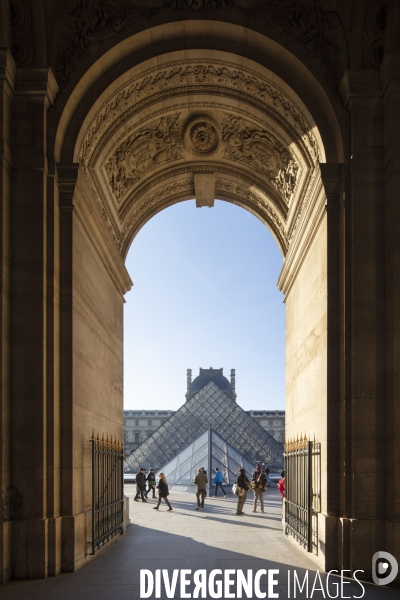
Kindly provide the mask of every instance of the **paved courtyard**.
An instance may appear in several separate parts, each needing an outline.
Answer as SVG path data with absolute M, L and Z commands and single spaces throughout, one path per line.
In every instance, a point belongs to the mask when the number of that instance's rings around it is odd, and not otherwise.
M 174 511 L 168 512 L 164 503 L 158 511 L 153 510 L 155 499 L 145 504 L 133 501 L 135 486 L 127 484 L 126 492 L 130 499 L 131 524 L 128 528 L 126 537 L 98 555 L 93 561 L 74 574 L 63 574 L 58 577 L 45 580 L 24 582 L 10 582 L 0 587 L 0 600 L 128 600 L 140 598 L 140 569 L 148 569 L 154 573 L 156 569 L 168 569 L 171 576 L 174 569 L 206 570 L 208 574 L 212 569 L 253 570 L 253 575 L 260 569 L 278 569 L 280 574 L 274 575 L 279 584 L 272 589 L 281 598 L 327 598 L 326 592 L 316 591 L 311 595 L 316 569 L 315 563 L 297 549 L 282 535 L 281 514 L 281 500 L 276 488 L 265 493 L 266 513 L 252 514 L 252 493 L 248 494 L 244 517 L 235 516 L 236 498 L 230 495 L 227 499 L 206 499 L 205 510 L 195 511 L 195 495 L 172 493 L 170 498 Z M 358 583 L 346 582 L 336 598 L 362 597 L 368 600 L 400 599 L 400 591 L 365 584 L 365 595 Z M 309 584 L 308 596 L 305 592 L 293 594 L 293 571 L 303 583 L 307 569 Z M 261 576 L 261 591 L 268 591 L 267 578 Z M 330 585 L 330 595 L 335 598 L 337 585 L 333 580 Z M 292 583 L 288 597 L 288 574 L 289 570 Z M 161 598 L 168 597 L 162 584 Z M 179 598 L 179 580 L 174 598 Z M 236 584 L 230 590 L 236 598 Z M 187 587 L 188 594 L 194 588 L 193 584 Z M 320 578 L 325 583 L 325 575 Z

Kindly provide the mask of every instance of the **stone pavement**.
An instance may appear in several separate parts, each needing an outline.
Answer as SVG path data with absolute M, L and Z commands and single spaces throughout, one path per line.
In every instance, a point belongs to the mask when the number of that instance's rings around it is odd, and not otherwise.
M 164 503 L 158 511 L 153 510 L 154 499 L 145 504 L 132 501 L 136 486 L 126 485 L 126 492 L 130 499 L 130 514 L 132 523 L 128 528 L 126 537 L 101 553 L 91 562 L 74 574 L 63 574 L 58 577 L 45 580 L 24 582 L 10 582 L 0 587 L 0 600 L 134 600 L 140 597 L 140 569 L 167 569 L 170 573 L 175 569 L 205 569 L 208 573 L 213 569 L 253 570 L 253 576 L 258 569 L 279 569 L 278 586 L 273 589 L 284 600 L 288 597 L 288 571 L 297 573 L 298 578 L 302 583 L 307 569 L 310 583 L 308 592 L 293 594 L 293 584 L 290 589 L 290 597 L 319 599 L 326 597 L 326 587 L 324 582 L 325 597 L 321 591 L 316 591 L 311 595 L 316 569 L 315 563 L 296 548 L 282 535 L 281 514 L 281 501 L 278 491 L 269 489 L 265 494 L 266 514 L 252 514 L 252 493 L 248 494 L 244 516 L 235 516 L 236 498 L 230 495 L 227 499 L 206 499 L 205 510 L 195 511 L 195 496 L 191 494 L 172 493 L 170 497 L 174 510 L 169 513 Z M 365 584 L 365 600 L 394 600 L 400 598 L 400 591 Z M 362 597 L 362 589 L 358 583 L 347 582 L 337 597 Z M 329 588 L 332 598 L 336 595 L 337 585 L 332 581 Z M 268 591 L 265 575 L 261 579 L 261 591 Z M 160 598 L 167 598 L 162 584 Z M 174 598 L 180 598 L 179 583 Z M 235 585 L 230 590 L 236 598 Z M 187 587 L 187 592 L 193 589 L 193 585 Z M 325 583 L 325 575 L 320 577 Z

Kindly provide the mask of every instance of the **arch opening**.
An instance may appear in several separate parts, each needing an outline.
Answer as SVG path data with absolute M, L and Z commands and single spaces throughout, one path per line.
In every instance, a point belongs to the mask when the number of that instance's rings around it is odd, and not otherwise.
M 80 164 L 73 199 L 74 208 L 68 231 L 72 231 L 73 280 L 72 297 L 74 360 L 72 370 L 73 403 L 77 422 L 96 422 L 96 427 L 122 439 L 123 407 L 123 311 L 124 295 L 132 285 L 125 264 L 127 252 L 138 231 L 157 213 L 179 202 L 194 198 L 198 206 L 211 206 L 215 198 L 238 205 L 259 218 L 273 234 L 284 259 L 284 265 L 277 285 L 286 297 L 287 432 L 303 430 L 312 437 L 316 430 L 325 443 L 327 430 L 318 426 L 326 421 L 327 287 L 326 257 L 327 253 L 326 200 L 319 164 L 327 159 L 323 139 L 309 109 L 288 84 L 261 65 L 231 52 L 187 49 L 183 52 L 170 52 L 148 60 L 118 77 L 106 87 L 83 119 L 74 146 L 73 160 Z M 82 470 L 77 486 L 83 490 L 77 511 L 85 511 L 89 501 L 84 492 L 84 474 Z M 87 433 L 82 426 L 79 434 L 83 443 Z M 64 140 L 68 143 L 68 130 L 66 126 Z M 304 406 L 300 412 L 293 409 Z

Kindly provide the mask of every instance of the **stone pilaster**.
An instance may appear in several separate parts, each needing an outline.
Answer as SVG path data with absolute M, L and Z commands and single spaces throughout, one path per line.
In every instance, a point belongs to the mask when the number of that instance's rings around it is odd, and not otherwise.
M 384 164 L 385 170 L 385 202 L 386 216 L 385 223 L 386 245 L 386 352 L 387 358 L 386 381 L 386 433 L 387 437 L 386 450 L 386 539 L 385 550 L 396 556 L 400 555 L 400 482 L 398 476 L 398 467 L 400 460 L 400 236 L 400 207 L 398 199 L 400 186 L 400 51 L 398 39 L 398 30 L 400 19 L 400 7 L 397 6 L 397 52 L 386 54 L 381 69 L 381 77 L 384 96 L 384 124 L 385 146 Z
M 384 174 L 383 169 L 383 103 L 379 74 L 375 71 L 346 71 L 340 90 L 344 103 L 350 114 L 350 157 L 348 195 L 346 199 L 346 225 L 349 229 L 349 238 L 344 250 L 346 270 L 350 276 L 349 287 L 344 293 L 350 298 L 346 306 L 349 313 L 346 323 L 350 331 L 345 352 L 350 357 L 349 368 L 350 384 L 346 400 L 345 437 L 347 448 L 352 448 L 346 457 L 351 475 L 345 482 L 344 495 L 347 499 L 343 520 L 350 519 L 343 529 L 349 535 L 343 541 L 343 555 L 349 557 L 351 569 L 363 569 L 369 576 L 372 555 L 384 544 L 385 492 L 385 316 Z
M 64 491 L 61 500 L 61 513 L 63 517 L 62 532 L 64 543 L 64 549 L 62 559 L 62 570 L 68 572 L 74 570 L 74 549 L 75 545 L 74 506 L 73 493 L 74 489 L 73 474 L 73 433 L 74 429 L 73 414 L 73 217 L 73 197 L 78 174 L 78 164 L 62 164 L 57 166 L 57 175 L 59 195 L 60 219 L 60 238 L 61 242 L 60 271 L 61 288 L 60 307 L 60 362 L 61 370 L 60 375 L 61 417 L 62 426 L 60 434 L 61 458 L 61 486 Z
M 14 91 L 15 75 L 15 65 L 10 53 L 5 49 L 0 51 L 0 201 L 1 217 L 0 240 L 1 273 L 0 284 L 1 289 L 0 298 L 1 343 L 0 348 L 0 387 L 1 391 L 0 408 L 0 485 L 3 511 L 0 528 L 0 583 L 7 581 L 10 577 L 11 563 L 11 507 L 13 500 L 13 490 L 11 486 L 10 469 L 10 384 L 9 373 L 10 339 L 9 323 L 10 317 L 9 296 L 10 292 L 9 277 L 9 254 L 10 236 L 9 227 L 10 185 L 12 161 L 10 124 L 12 99 Z
M 61 543 L 53 537 L 59 535 L 59 478 L 57 433 L 59 428 L 58 367 L 58 247 L 57 209 L 55 203 L 53 174 L 49 171 L 47 153 L 47 113 L 59 90 L 49 69 L 21 69 L 17 74 L 13 111 L 13 162 L 11 228 L 12 233 L 11 324 L 13 351 L 11 360 L 12 426 L 11 430 L 12 440 L 11 452 L 13 489 L 21 500 L 19 511 L 13 513 L 12 574 L 13 578 L 44 578 L 50 573 L 54 574 L 59 571 L 59 550 Z

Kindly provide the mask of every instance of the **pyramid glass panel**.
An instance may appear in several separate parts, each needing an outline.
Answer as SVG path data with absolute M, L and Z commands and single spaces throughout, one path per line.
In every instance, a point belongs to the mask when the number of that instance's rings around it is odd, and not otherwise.
M 223 475 L 223 485 L 228 486 L 226 491 L 230 491 L 232 484 L 236 481 L 240 468 L 244 468 L 250 479 L 254 469 L 254 465 L 232 447 L 223 438 L 210 428 L 209 430 L 166 465 L 162 466 L 159 471 L 165 474 L 170 489 L 176 491 L 195 491 L 194 479 L 200 468 L 204 467 L 208 473 L 209 480 L 208 487 L 210 494 L 213 493 L 216 466 Z M 194 449 L 200 445 L 203 446 L 198 450 Z
M 125 465 L 125 471 L 136 473 L 142 467 L 147 469 L 153 468 L 157 471 L 164 465 L 168 465 L 179 454 L 193 444 L 192 454 L 198 450 L 201 444 L 200 436 L 207 433 L 209 428 L 221 435 L 224 440 L 241 456 L 253 465 L 258 461 L 267 463 L 271 471 L 283 468 L 283 446 L 278 442 L 235 402 L 234 398 L 216 385 L 213 381 L 209 381 L 198 391 L 191 396 L 182 407 L 167 420 L 144 442 L 127 458 Z M 239 457 L 231 455 L 237 465 Z M 220 450 L 225 451 L 225 446 L 219 446 Z M 208 468 L 205 464 L 199 465 Z M 228 460 L 230 454 L 228 450 Z

